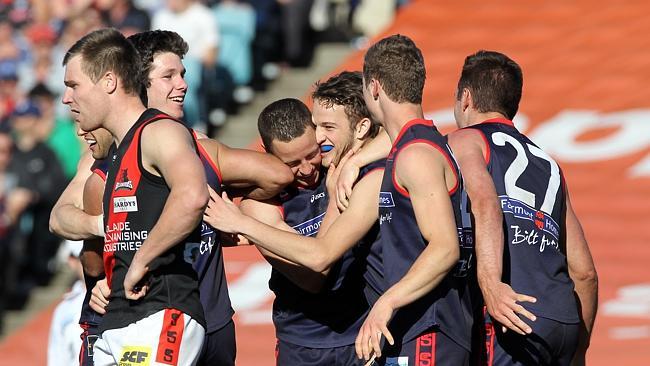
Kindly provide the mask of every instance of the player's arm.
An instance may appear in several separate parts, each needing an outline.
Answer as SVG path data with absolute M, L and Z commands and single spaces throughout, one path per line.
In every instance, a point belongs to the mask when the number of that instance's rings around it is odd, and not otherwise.
M 100 277 L 104 273 L 103 254 L 104 237 L 95 237 L 84 240 L 82 250 L 79 257 L 84 270 L 84 276 Z M 83 188 L 83 205 L 85 213 L 94 217 L 102 217 L 103 210 L 102 201 L 105 184 L 104 180 L 98 175 L 93 173 L 87 179 Z
M 584 233 L 581 225 L 571 206 L 568 191 L 566 197 L 566 246 L 569 274 L 575 285 L 575 292 L 578 302 L 578 308 L 581 318 L 581 323 L 580 336 L 577 350 L 571 365 L 584 365 L 586 352 L 590 343 L 590 339 L 597 311 L 598 303 L 598 278 L 596 270 Z
M 51 211 L 49 226 L 51 232 L 66 239 L 73 240 L 80 240 L 95 237 L 99 237 L 103 235 L 103 225 L 101 216 L 93 216 L 84 212 L 83 207 L 83 194 L 85 182 L 92 173 L 90 169 L 94 161 L 90 153 L 83 155 L 78 165 L 76 174 L 61 195 Z
M 147 286 L 135 287 L 151 269 L 152 261 L 163 253 L 179 243 L 195 229 L 202 218 L 202 214 L 209 198 L 204 170 L 200 160 L 195 150 L 193 141 L 187 129 L 179 123 L 168 120 L 162 120 L 149 125 L 142 130 L 141 149 L 143 166 L 149 171 L 156 170 L 164 179 L 170 190 L 166 203 L 160 216 L 140 248 L 135 254 L 124 281 L 126 297 L 133 300 L 140 298 L 146 294 Z M 159 143 L 165 141 L 164 145 Z
M 381 353 L 378 334 L 383 334 L 391 345 L 394 341 L 391 334 L 387 329 L 387 325 L 396 310 L 415 301 L 431 291 L 439 284 L 459 259 L 460 251 L 454 213 L 448 192 L 457 182 L 444 156 L 430 145 L 420 143 L 407 146 L 396 156 L 396 181 L 409 192 L 419 230 L 427 242 L 427 246 L 412 265 L 408 272 L 379 298 L 368 315 L 361 328 L 355 343 L 358 356 L 369 359 L 373 351 L 379 357 Z
M 316 293 L 320 291 L 326 279 L 326 275 L 314 271 L 299 265 L 277 255 L 267 250 L 260 245 L 256 245 L 256 247 L 268 263 L 292 282 L 304 290 L 309 292 Z M 296 233 L 293 229 L 286 224 L 280 211 L 278 206 L 272 202 L 263 202 L 252 200 L 243 200 L 241 204 L 242 211 L 259 221 L 274 228 L 279 232 L 284 233 Z M 206 214 L 210 213 L 209 208 L 206 210 Z M 211 200 L 211 204 L 215 201 Z
M 270 199 L 280 192 L 285 186 L 293 181 L 294 177 L 290 169 L 278 159 L 270 154 L 244 149 L 231 148 L 215 140 L 209 139 L 202 139 L 198 141 L 216 163 L 221 173 L 224 184 L 230 187 L 239 188 L 244 188 L 245 196 L 254 199 Z
M 515 293 L 509 285 L 502 282 L 503 255 L 504 247 L 503 216 L 499 203 L 495 186 L 486 164 L 487 147 L 480 132 L 472 129 L 461 129 L 449 135 L 449 144 L 453 151 L 460 168 L 466 191 L 471 202 L 472 213 L 474 217 L 475 245 L 478 280 L 488 311 L 493 318 L 504 326 L 520 334 L 532 333 L 531 327 L 521 320 L 517 314 L 521 314 L 531 320 L 536 320 L 535 316 L 517 303 L 526 301 L 535 302 L 535 298 L 522 294 Z
M 353 155 L 345 162 L 341 162 L 341 172 L 337 181 L 337 195 L 330 198 L 335 200 L 340 209 L 343 210 L 349 205 L 349 199 L 352 193 L 353 187 L 358 177 L 361 168 L 375 161 L 385 158 L 389 155 L 392 145 L 389 136 L 382 127 L 376 137 L 364 144 L 362 148 Z
M 355 185 L 348 210 L 344 211 L 335 221 L 324 236 L 314 238 L 300 235 L 291 230 L 278 230 L 278 226 L 257 217 L 244 214 L 250 212 L 242 205 L 243 214 L 233 203 L 218 197 L 211 199 L 210 205 L 214 205 L 213 216 L 205 219 L 217 229 L 232 233 L 240 233 L 263 249 L 289 261 L 293 262 L 317 272 L 323 272 L 329 269 L 345 252 L 356 244 L 370 229 L 377 219 L 378 209 L 378 199 L 382 176 L 382 171 L 378 170 L 368 174 Z

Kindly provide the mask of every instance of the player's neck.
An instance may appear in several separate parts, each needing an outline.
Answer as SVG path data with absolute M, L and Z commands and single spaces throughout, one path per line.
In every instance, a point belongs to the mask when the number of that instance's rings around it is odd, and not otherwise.
M 472 115 L 471 116 L 468 121 L 468 126 L 476 125 L 482 123 L 487 120 L 500 118 L 498 119 L 507 119 L 505 120 L 509 119 L 502 114 L 503 113 L 495 112 L 486 112 L 484 113 L 476 113 Z
M 137 121 L 146 109 L 138 97 L 129 96 L 121 99 L 120 108 L 113 108 L 111 113 L 107 119 L 105 125 L 106 129 L 110 131 L 114 138 L 116 143 L 118 146 L 131 128 Z
M 393 103 L 390 108 L 385 109 L 383 125 L 391 140 L 391 142 L 394 142 L 404 125 L 405 125 L 412 120 L 417 119 L 423 119 L 424 116 L 422 108 L 420 104 L 402 103 Z

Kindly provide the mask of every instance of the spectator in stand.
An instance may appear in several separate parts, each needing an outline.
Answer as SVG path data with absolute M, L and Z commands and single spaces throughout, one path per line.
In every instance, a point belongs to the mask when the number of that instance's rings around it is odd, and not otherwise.
M 313 0 L 277 0 L 281 7 L 282 30 L 284 45 L 284 57 L 286 62 L 293 67 L 306 67 L 310 65 L 313 57 L 314 46 L 313 43 L 313 32 L 309 23 L 309 16 L 311 8 L 313 4 Z
M 67 115 L 59 117 L 56 113 L 56 96 L 48 87 L 43 84 L 38 84 L 30 90 L 28 95 L 30 99 L 34 101 L 40 110 L 41 114 L 40 123 L 42 140 L 52 149 L 57 156 L 66 177 L 68 180 L 75 176 L 77 164 L 80 158 L 82 147 L 76 134 L 76 130 L 73 122 Z
M 23 212 L 32 200 L 33 194 L 20 185 L 25 182 L 21 182 L 16 172 L 10 169 L 10 163 L 14 146 L 9 130 L 0 128 L 0 331 L 2 327 L 2 315 L 6 307 L 15 307 L 15 303 L 23 304 L 28 295 L 28 291 L 20 293 L 18 285 L 17 251 L 16 226 Z
M 56 45 L 57 35 L 53 28 L 46 24 L 33 24 L 26 28 L 24 34 L 29 43 L 30 49 L 30 56 L 26 62 L 22 63 L 18 69 L 19 83 L 20 90 L 28 91 L 37 84 L 41 83 L 46 85 L 50 90 L 54 90 L 58 93 L 62 92 L 61 81 L 63 77 L 63 72 L 60 66 L 60 60 L 55 60 L 54 46 Z
M 11 62 L 6 62 L 0 61 L 0 125 L 7 125 L 8 119 L 14 110 L 18 93 L 17 85 L 18 81 L 18 77 L 15 63 Z
M 101 0 L 96 3 L 101 12 L 105 23 L 109 26 L 118 29 L 127 37 L 136 33 L 150 30 L 151 26 L 150 14 L 136 6 L 132 0 Z
M 250 102 L 253 97 L 253 92 L 249 85 L 252 77 L 252 65 L 251 44 L 255 35 L 255 27 L 256 17 L 255 10 L 248 4 L 241 0 L 224 0 L 213 6 L 213 12 L 218 26 L 220 38 L 220 44 L 218 56 L 218 63 L 229 71 L 232 76 L 236 88 L 233 95 L 234 99 L 237 103 L 244 104 Z
M 34 102 L 27 100 L 16 106 L 11 118 L 11 123 L 15 136 L 16 148 L 12 162 L 12 166 L 29 186 L 30 190 L 35 193 L 35 198 L 28 209 L 32 220 L 31 225 L 31 232 L 27 233 L 26 245 L 28 249 L 29 256 L 22 266 L 22 278 L 26 281 L 32 281 L 36 284 L 43 285 L 48 283 L 54 270 L 50 262 L 56 252 L 60 242 L 58 238 L 49 232 L 49 214 L 56 200 L 66 185 L 66 180 L 61 167 L 55 154 L 41 139 L 37 126 L 40 122 L 41 112 Z
M 75 275 L 75 281 L 69 292 L 64 295 L 62 300 L 56 307 L 53 314 L 51 322 L 48 343 L 47 366 L 65 366 L 79 364 L 79 352 L 82 342 L 79 336 L 82 330 L 78 322 L 81 312 L 82 305 L 86 290 L 83 278 L 83 271 L 79 257 L 82 247 L 82 241 L 72 241 L 66 240 L 61 248 L 62 256 L 68 267 Z
M 277 64 L 282 58 L 280 38 L 281 33 L 280 14 L 279 4 L 274 0 L 247 0 L 253 7 L 256 13 L 256 33 L 252 43 L 253 72 L 252 79 L 253 90 L 262 91 L 266 89 L 267 82 L 276 78 L 279 74 L 279 68 Z

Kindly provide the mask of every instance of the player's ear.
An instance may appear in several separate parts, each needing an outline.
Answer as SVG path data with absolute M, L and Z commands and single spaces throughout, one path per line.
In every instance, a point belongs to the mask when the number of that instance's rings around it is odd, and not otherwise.
M 102 77 L 100 80 L 100 84 L 106 93 L 110 94 L 114 93 L 117 88 L 118 82 L 116 74 L 111 71 L 107 71 Z
M 460 101 L 461 107 L 461 111 L 465 112 L 468 108 L 472 107 L 473 109 L 474 105 L 471 92 L 468 88 L 463 88 L 461 92 Z
M 370 81 L 370 90 L 374 100 L 376 101 L 379 97 L 380 91 L 382 87 L 381 86 L 378 80 L 377 80 L 373 78 Z
M 363 118 L 357 122 L 354 131 L 354 136 L 356 139 L 360 139 L 360 140 L 365 138 L 369 131 L 372 123 L 370 119 L 366 117 L 367 118 Z

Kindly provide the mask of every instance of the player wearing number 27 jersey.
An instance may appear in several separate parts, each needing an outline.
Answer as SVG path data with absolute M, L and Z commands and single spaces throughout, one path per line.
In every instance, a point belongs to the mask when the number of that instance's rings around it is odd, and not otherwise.
M 583 232 L 570 204 L 566 183 L 557 163 L 515 127 L 512 120 L 518 109 L 523 81 L 521 70 L 515 62 L 499 52 L 481 51 L 466 58 L 458 86 L 454 115 L 460 130 L 449 135 L 449 143 L 458 161 L 470 202 L 475 224 L 478 279 L 490 317 L 487 323 L 487 363 L 498 365 L 566 365 L 584 358 L 596 312 L 597 284 L 595 268 Z

